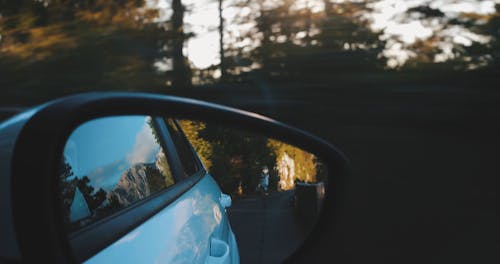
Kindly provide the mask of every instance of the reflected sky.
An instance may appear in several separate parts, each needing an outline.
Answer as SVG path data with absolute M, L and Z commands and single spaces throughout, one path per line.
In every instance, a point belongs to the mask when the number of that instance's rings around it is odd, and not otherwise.
M 383 31 L 383 38 L 393 38 L 395 41 L 389 41 L 383 54 L 389 58 L 387 66 L 394 67 L 404 64 L 406 60 L 416 55 L 404 47 L 418 40 L 424 40 L 432 37 L 440 25 L 433 21 L 426 21 L 417 18 L 401 19 L 408 9 L 421 5 L 428 5 L 443 12 L 449 18 L 455 17 L 461 13 L 473 12 L 480 14 L 489 14 L 495 11 L 495 3 L 500 3 L 500 0 L 377 0 L 371 6 L 374 10 L 366 17 L 372 21 L 371 26 L 373 30 Z M 205 68 L 219 63 L 219 38 L 217 27 L 219 22 L 218 17 L 217 1 L 209 0 L 182 0 L 188 11 L 184 20 L 188 24 L 187 30 L 194 33 L 195 37 L 188 39 L 184 52 L 192 63 L 198 68 Z M 448 37 L 447 42 L 439 44 L 439 49 L 443 52 L 434 58 L 436 62 L 448 60 L 452 56 L 451 47 L 453 43 L 467 46 L 475 42 L 485 42 L 489 40 L 462 27 L 456 26 L 441 32 L 443 39 Z M 223 16 L 226 21 L 226 34 L 225 39 L 226 43 L 239 35 L 238 31 L 247 32 L 255 25 L 251 22 L 244 25 L 237 25 L 233 23 L 236 15 L 251 15 L 251 10 L 247 7 L 239 8 L 231 7 L 242 0 L 224 0 L 223 5 L 224 9 Z M 310 8 L 312 12 L 322 12 L 324 8 L 323 0 L 296 0 L 292 8 Z M 164 19 L 171 16 L 169 0 L 160 0 L 155 4 L 163 9 Z M 256 43 L 245 43 L 231 43 L 231 45 L 252 47 Z M 265 1 L 266 6 L 272 6 L 280 2 L 276 0 Z M 332 0 L 332 2 L 343 2 L 343 0 Z M 157 68 L 163 68 L 160 62 Z
M 111 189 L 118 181 L 122 173 L 133 165 L 138 163 L 154 161 L 159 148 L 154 139 L 150 128 L 147 122 L 150 117 L 140 116 L 122 116 L 120 117 L 109 117 L 92 120 L 78 127 L 71 135 L 68 140 L 64 150 L 64 155 L 67 161 L 72 167 L 74 175 L 78 177 L 88 176 L 93 183 L 107 190 Z

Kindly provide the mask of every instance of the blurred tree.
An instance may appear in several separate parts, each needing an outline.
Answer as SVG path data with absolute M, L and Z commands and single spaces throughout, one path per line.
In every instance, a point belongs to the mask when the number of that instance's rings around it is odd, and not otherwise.
M 466 14 L 466 16 L 473 20 L 474 26 L 471 27 L 476 33 L 484 35 L 488 37 L 489 41 L 483 44 L 476 43 L 464 49 L 464 53 L 470 56 L 463 59 L 466 61 L 474 61 L 478 66 L 483 66 L 488 70 L 498 72 L 500 71 L 500 2 L 495 7 L 496 12 L 485 16 L 479 16 L 472 14 Z
M 332 78 L 332 73 L 342 73 L 348 71 L 377 71 L 383 69 L 386 63 L 384 58 L 380 54 L 385 46 L 385 42 L 380 40 L 380 32 L 373 32 L 370 28 L 370 22 L 362 16 L 370 11 L 366 3 L 357 1 L 333 2 L 327 0 L 323 1 L 323 10 L 317 8 L 319 1 L 307 1 L 301 6 L 295 1 L 288 0 L 274 1 L 259 0 L 245 6 L 245 8 L 251 8 L 253 12 L 248 12 L 247 17 L 239 17 L 236 23 L 247 24 L 252 21 L 255 25 L 254 30 L 250 30 L 241 36 L 239 42 L 252 43 L 254 48 L 245 47 L 228 52 L 233 55 L 230 72 L 238 74 L 242 77 L 242 69 L 251 70 L 258 68 L 261 77 L 277 80 L 285 80 L 296 79 L 309 82 Z M 248 74 L 250 79 L 260 75 Z
M 466 13 L 461 13 L 456 17 L 448 16 L 439 9 L 432 8 L 427 5 L 423 5 L 408 9 L 405 16 L 403 17 L 403 21 L 412 21 L 416 18 L 425 25 L 438 25 L 433 27 L 433 33 L 431 37 L 418 40 L 406 47 L 412 54 L 411 58 L 402 66 L 402 70 L 435 71 L 464 71 L 480 69 L 495 69 L 498 56 L 498 40 L 500 25 L 498 21 L 500 4 L 496 4 L 496 13 L 490 14 Z
M 188 36 L 186 34 L 184 30 L 184 23 L 185 7 L 180 0 L 172 0 L 172 15 L 171 19 L 172 27 L 172 52 L 173 67 L 172 86 L 175 88 L 188 88 L 192 86 L 191 79 L 191 73 L 189 67 L 188 61 L 183 52 L 184 48 L 184 43 Z
M 370 21 L 364 18 L 364 15 L 371 11 L 367 4 L 371 1 L 348 1 L 337 3 L 333 3 L 328 0 L 324 0 L 325 5 L 324 16 L 319 19 L 319 33 L 317 38 L 319 43 L 317 54 L 318 66 L 324 69 L 335 70 L 336 72 L 349 71 L 377 70 L 381 69 L 385 66 L 386 62 L 380 55 L 385 46 L 385 41 L 380 40 L 380 32 L 374 32 L 370 27 Z M 320 63 L 324 63 L 322 67 Z
M 227 75 L 225 62 L 224 43 L 224 28 L 223 7 L 223 0 L 218 0 L 218 4 L 219 24 L 219 29 L 218 27 L 219 33 L 219 48 L 220 66 L 219 66 L 221 74 L 221 79 L 225 79 Z
M 165 78 L 155 70 L 153 65 L 155 61 L 165 55 L 164 50 L 160 49 L 162 43 L 166 42 L 165 32 L 156 21 L 159 11 L 146 5 L 146 1 L 127 0 L 123 1 L 46 1 L 24 0 L 22 1 L 1 1 L 0 6 L 0 71 L 2 75 L 0 86 L 4 89 L 0 103 L 16 100 L 24 99 L 24 103 L 35 103 L 65 94 L 91 90 L 139 90 L 160 91 L 164 88 Z

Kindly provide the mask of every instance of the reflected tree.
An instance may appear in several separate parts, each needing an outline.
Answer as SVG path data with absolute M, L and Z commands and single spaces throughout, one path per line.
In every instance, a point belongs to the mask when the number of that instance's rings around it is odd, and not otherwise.
M 269 139 L 268 142 L 268 146 L 274 153 L 276 157 L 276 169 L 279 175 L 281 189 L 287 190 L 294 187 L 295 181 L 299 181 L 309 183 L 317 182 L 318 166 L 319 163 L 315 155 L 296 147 L 277 140 Z
M 260 170 L 263 165 L 267 165 L 271 168 L 275 159 L 272 153 L 267 149 L 267 138 L 258 136 L 234 129 L 214 124 L 209 124 L 200 132 L 200 136 L 212 144 L 212 167 L 210 171 L 212 175 L 218 182 L 221 186 L 222 190 L 228 193 L 235 193 L 240 183 L 245 193 L 253 193 L 258 183 Z
M 250 194 L 254 193 L 258 183 L 262 166 L 270 167 L 270 190 L 277 190 L 280 184 L 280 190 L 288 190 L 294 188 L 295 180 L 310 183 L 326 180 L 326 170 L 314 155 L 301 149 L 277 140 L 270 139 L 265 136 L 251 133 L 234 128 L 189 120 L 181 120 L 180 123 L 187 137 L 204 162 L 210 164 L 209 169 L 212 176 L 217 180 L 223 191 L 227 193 Z
M 212 166 L 212 161 L 211 161 L 213 153 L 213 148 L 211 143 L 204 138 L 200 136 L 200 132 L 202 132 L 206 127 L 206 123 L 200 121 L 186 120 L 178 120 L 180 126 L 181 126 L 184 133 L 193 147 L 200 158 L 202 162 L 206 169 L 210 170 Z
M 81 223 L 80 222 L 70 223 L 70 216 L 71 212 L 70 209 L 74 199 L 76 190 L 78 187 L 83 196 L 90 212 L 93 212 L 102 206 L 107 199 L 107 193 L 101 187 L 96 192 L 94 188 L 90 183 L 88 176 L 79 177 L 75 176 L 69 163 L 64 161 L 60 168 L 60 174 L 59 188 L 61 195 L 63 218 L 64 223 L 69 230 L 73 230 L 79 227 Z

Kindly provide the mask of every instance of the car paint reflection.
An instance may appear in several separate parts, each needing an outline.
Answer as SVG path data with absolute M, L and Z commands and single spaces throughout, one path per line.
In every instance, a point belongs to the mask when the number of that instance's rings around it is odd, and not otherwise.
M 216 184 L 211 177 L 205 176 L 196 185 L 167 207 L 119 240 L 89 259 L 86 263 L 109 263 L 118 260 L 129 263 L 203 263 L 208 255 L 210 237 L 218 237 L 227 241 L 228 228 L 227 222 L 220 225 L 221 217 L 214 217 L 214 214 L 225 214 L 218 202 L 221 193 L 215 188 Z

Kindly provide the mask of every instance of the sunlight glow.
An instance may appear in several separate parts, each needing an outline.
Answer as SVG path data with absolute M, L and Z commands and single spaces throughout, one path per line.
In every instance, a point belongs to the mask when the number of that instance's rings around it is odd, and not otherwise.
M 401 45 L 396 45 L 389 41 L 383 53 L 388 59 L 388 67 L 393 68 L 403 65 L 408 59 L 416 55 L 404 46 L 414 44 L 417 40 L 426 40 L 433 36 L 442 28 L 437 18 L 421 20 L 404 15 L 411 8 L 423 5 L 428 5 L 432 8 L 438 9 L 445 14 L 445 18 L 452 18 L 457 16 L 462 13 L 468 13 L 489 14 L 495 12 L 495 3 L 500 3 L 500 0 L 465 0 L 461 1 L 451 0 L 436 0 L 432 1 L 424 0 L 410 0 L 406 1 L 394 0 L 379 0 L 370 5 L 374 11 L 366 16 L 372 21 L 371 26 L 373 30 L 382 31 L 383 35 L 382 38 L 387 40 L 395 38 L 401 40 Z M 489 38 L 472 32 L 467 28 L 460 26 L 454 26 L 443 30 L 436 36 L 446 40 L 436 45 L 441 51 L 434 59 L 435 62 L 443 62 L 454 57 L 452 50 L 453 43 L 465 46 L 470 46 L 475 42 L 484 43 L 488 42 Z
M 433 35 L 433 30 L 427 27 L 423 26 L 420 21 L 413 21 L 409 23 L 400 24 L 393 22 L 387 22 L 387 27 L 384 32 L 389 35 L 398 36 L 399 39 L 405 43 L 413 43 L 419 39 L 425 39 Z
M 460 1 L 452 0 L 377 0 L 369 5 L 373 11 L 365 16 L 371 21 L 371 29 L 383 32 L 382 38 L 386 40 L 398 39 L 399 45 L 390 40 L 382 54 L 388 58 L 388 67 L 396 67 L 402 65 L 410 58 L 416 55 L 406 47 L 420 40 L 425 41 L 439 32 L 438 36 L 450 43 L 436 43 L 443 53 L 436 55 L 435 62 L 441 62 L 453 57 L 452 48 L 453 43 L 465 46 L 470 46 L 475 42 L 484 43 L 490 41 L 487 37 L 476 34 L 463 27 L 455 26 L 439 31 L 440 23 L 438 18 L 427 19 L 409 16 L 405 13 L 411 8 L 426 5 L 439 10 L 445 14 L 445 19 L 456 17 L 461 13 L 468 13 L 489 14 L 495 12 L 495 3 L 500 3 L 500 0 L 464 0 Z M 209 0 L 182 0 L 187 9 L 185 19 L 187 32 L 191 32 L 195 35 L 189 39 L 186 44 L 185 54 L 195 67 L 201 69 L 216 65 L 220 62 L 219 53 L 219 35 L 218 30 L 219 18 L 217 1 Z M 236 47 L 243 48 L 249 51 L 259 44 L 242 37 L 254 30 L 255 23 L 251 3 L 247 6 L 237 7 L 233 4 L 242 1 L 236 0 L 223 0 L 223 15 L 225 22 L 224 41 Z M 309 8 L 313 12 L 323 12 L 325 3 L 321 0 L 298 0 L 293 3 L 293 8 L 298 9 Z M 164 18 L 171 15 L 169 0 L 156 0 L 156 6 L 162 9 Z M 248 17 L 248 24 L 232 23 L 238 15 L 244 17 Z M 264 8 L 274 8 L 279 1 L 263 1 Z M 167 63 L 157 62 L 157 68 L 168 69 Z M 331 0 L 332 3 L 345 1 L 343 0 Z M 298 33 L 297 38 L 303 37 L 303 33 Z M 279 42 L 288 41 L 280 37 Z
M 220 60 L 219 55 L 219 37 L 217 32 L 208 32 L 204 34 L 194 37 L 187 42 L 187 55 L 190 61 L 198 68 L 203 69 L 215 65 L 219 64 Z

